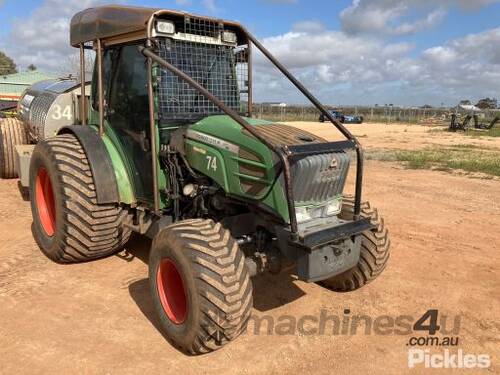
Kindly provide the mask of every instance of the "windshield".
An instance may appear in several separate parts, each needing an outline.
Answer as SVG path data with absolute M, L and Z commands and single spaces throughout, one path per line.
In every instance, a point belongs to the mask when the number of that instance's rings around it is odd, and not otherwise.
M 203 86 L 233 110 L 240 112 L 241 104 L 239 82 L 237 71 L 239 71 L 234 47 L 223 45 L 217 45 L 167 39 L 159 41 L 159 55 L 187 74 Z M 196 120 L 209 115 L 223 114 L 223 111 L 176 75 L 164 69 L 160 69 L 159 76 L 158 96 L 159 100 L 158 107 L 161 121 L 183 120 L 190 121 Z

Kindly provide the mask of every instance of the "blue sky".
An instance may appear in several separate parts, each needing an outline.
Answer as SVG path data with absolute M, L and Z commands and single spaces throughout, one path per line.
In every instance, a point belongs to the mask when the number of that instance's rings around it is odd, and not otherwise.
M 170 1 L 136 0 L 127 4 L 176 9 L 240 21 L 255 34 L 288 66 L 325 101 L 341 104 L 369 104 L 385 102 L 407 105 L 453 103 L 461 98 L 477 99 L 486 96 L 500 96 L 500 2 L 493 0 L 401 0 L 308 1 L 304 0 L 174 0 Z M 44 70 L 58 71 L 57 63 L 73 52 L 67 46 L 67 24 L 71 14 L 83 8 L 100 3 L 100 0 L 59 0 L 29 1 L 0 0 L 0 49 L 11 55 L 22 68 L 32 62 Z M 256 66 L 263 88 L 257 91 L 258 99 L 302 102 L 300 98 L 289 93 L 283 94 L 287 86 L 262 62 Z

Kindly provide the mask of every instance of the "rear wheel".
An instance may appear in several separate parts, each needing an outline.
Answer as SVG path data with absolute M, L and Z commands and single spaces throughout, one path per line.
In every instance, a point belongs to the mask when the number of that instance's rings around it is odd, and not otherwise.
M 17 177 L 17 172 L 15 168 L 15 146 L 18 145 L 28 144 L 28 138 L 23 122 L 14 118 L 6 118 L 0 120 L 0 177 L 5 179 Z
M 154 304 L 159 316 L 162 328 L 169 340 L 183 351 L 193 354 L 201 354 L 216 350 L 237 337 L 246 327 L 252 306 L 252 286 L 245 262 L 244 255 L 228 231 L 222 227 L 220 223 L 215 223 L 211 220 L 195 219 L 178 222 L 164 229 L 154 238 L 149 261 L 149 277 Z
M 370 282 L 380 275 L 385 268 L 389 259 L 390 253 L 390 241 L 386 227 L 376 208 L 372 208 L 369 202 L 363 202 L 361 206 L 361 216 L 370 220 L 376 227 L 362 233 L 361 250 L 359 262 L 355 267 L 329 279 L 319 282 L 319 284 L 332 290 L 345 292 L 357 289 Z M 343 219 L 352 221 L 354 213 L 354 197 L 350 196 L 345 196 L 343 202 L 342 211 L 339 216 Z
M 124 226 L 129 214 L 116 204 L 97 205 L 97 200 L 94 179 L 87 157 L 80 143 L 74 135 L 66 134 L 54 137 L 39 143 L 33 152 L 30 167 L 30 196 L 33 219 L 33 234 L 43 253 L 52 260 L 59 263 L 70 263 L 86 261 L 106 256 L 118 251 L 130 237 L 130 230 Z

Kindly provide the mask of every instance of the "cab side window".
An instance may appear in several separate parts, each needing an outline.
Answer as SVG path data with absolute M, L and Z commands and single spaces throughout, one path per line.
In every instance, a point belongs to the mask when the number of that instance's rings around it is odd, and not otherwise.
M 106 104 L 106 100 L 111 72 L 112 50 L 107 50 L 103 52 L 103 83 L 104 101 Z M 98 70 L 97 59 L 96 57 L 94 64 L 92 84 L 92 107 L 95 111 L 99 111 L 99 106 L 98 83 Z

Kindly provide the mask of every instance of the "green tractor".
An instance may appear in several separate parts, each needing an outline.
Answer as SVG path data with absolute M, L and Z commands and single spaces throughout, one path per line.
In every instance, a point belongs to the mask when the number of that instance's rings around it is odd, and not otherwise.
M 253 296 L 251 277 L 263 272 L 278 273 L 285 262 L 295 264 L 298 278 L 307 282 L 316 282 L 334 291 L 352 291 L 371 281 L 383 271 L 389 258 L 389 239 L 384 223 L 375 209 L 361 199 L 363 168 L 362 150 L 356 139 L 249 33 L 238 23 L 166 10 L 104 5 L 77 13 L 71 21 L 71 45 L 80 49 L 82 85 L 85 85 L 85 52 L 93 48 L 96 58 L 89 101 L 80 95 L 80 124 L 61 128 L 56 135 L 37 144 L 30 161 L 30 190 L 34 237 L 45 255 L 57 263 L 73 263 L 93 260 L 119 252 L 133 231 L 153 239 L 149 260 L 149 274 L 152 296 L 162 329 L 174 345 L 189 353 L 198 354 L 215 350 L 238 336 L 245 328 L 251 313 Z M 337 142 L 328 142 L 308 132 L 284 125 L 252 118 L 252 48 L 257 49 L 289 79 L 347 139 Z M 351 157 L 356 152 L 356 184 L 354 197 L 343 194 Z

